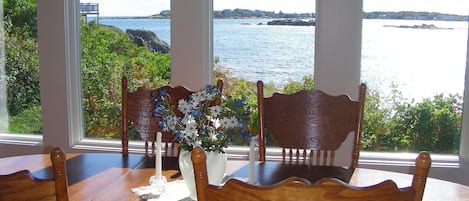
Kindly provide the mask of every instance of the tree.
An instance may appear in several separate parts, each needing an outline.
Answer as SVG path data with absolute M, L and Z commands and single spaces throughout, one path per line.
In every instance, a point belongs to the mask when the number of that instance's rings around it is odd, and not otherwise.
M 15 34 L 19 32 L 24 33 L 25 38 L 37 38 L 37 7 L 36 0 L 4 0 L 3 2 L 4 22 L 5 28 L 12 31 L 6 31 L 11 34 Z

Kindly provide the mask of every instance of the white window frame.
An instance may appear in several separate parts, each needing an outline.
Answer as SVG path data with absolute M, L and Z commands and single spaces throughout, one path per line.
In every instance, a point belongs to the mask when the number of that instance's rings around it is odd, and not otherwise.
M 83 139 L 79 68 L 79 45 L 78 0 L 64 1 L 38 0 L 38 22 L 40 75 L 43 124 L 43 137 L 23 135 L 0 134 L 0 157 L 37 153 L 45 153 L 51 146 L 60 146 L 67 152 L 96 151 L 120 151 L 120 141 L 104 141 Z M 349 93 L 356 98 L 359 93 L 354 86 L 358 86 L 360 76 L 361 24 L 362 0 L 316 0 L 317 13 L 315 71 L 316 87 L 334 94 Z M 211 13 L 213 0 L 190 0 L 191 6 L 187 5 L 188 1 L 171 0 L 171 9 L 173 14 L 171 30 L 186 30 L 189 25 L 192 31 L 171 32 L 172 44 L 172 84 L 183 84 L 193 88 L 198 88 L 212 82 L 212 22 Z M 433 165 L 429 176 L 469 184 L 469 166 L 465 161 L 469 160 L 469 120 L 463 115 L 460 155 L 441 155 L 433 154 Z M 359 166 L 407 173 L 415 154 L 387 154 L 361 151 Z M 464 113 L 469 115 L 469 52 L 466 61 L 466 77 L 464 103 Z M 246 158 L 248 152 L 246 147 L 232 147 L 228 150 L 231 158 Z M 139 152 L 139 146 L 131 144 L 131 151 Z M 272 149 L 267 151 L 274 159 L 276 151 Z M 187 41 L 189 37 L 192 43 L 178 43 L 175 41 Z M 353 38 L 344 43 L 344 38 Z M 189 70 L 191 75 L 187 75 Z

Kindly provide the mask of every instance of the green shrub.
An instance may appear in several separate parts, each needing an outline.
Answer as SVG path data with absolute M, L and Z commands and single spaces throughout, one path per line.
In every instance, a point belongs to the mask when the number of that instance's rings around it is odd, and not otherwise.
M 391 134 L 394 139 L 396 149 L 407 150 L 414 152 L 424 150 L 437 151 L 441 153 L 457 153 L 459 148 L 459 144 L 461 132 L 462 116 L 462 97 L 455 95 L 444 96 L 440 94 L 430 99 L 425 99 L 421 102 L 414 104 L 408 104 L 400 105 L 397 109 L 391 129 Z
M 33 107 L 25 110 L 21 113 L 20 114 L 15 116 L 11 116 L 9 119 L 9 131 L 14 133 L 27 134 L 41 134 L 42 132 L 42 124 L 41 107 L 39 106 L 35 106 Z

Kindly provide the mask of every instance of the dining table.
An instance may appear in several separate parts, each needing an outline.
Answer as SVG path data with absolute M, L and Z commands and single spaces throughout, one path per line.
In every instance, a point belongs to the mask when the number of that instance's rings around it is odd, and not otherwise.
M 145 199 L 137 195 L 132 189 L 148 186 L 150 177 L 155 175 L 155 157 L 142 154 L 98 153 L 66 153 L 66 161 L 69 201 L 86 201 L 90 200 L 103 201 L 139 201 Z M 256 185 L 270 185 L 282 180 L 291 176 L 301 176 L 313 182 L 324 177 L 334 177 L 356 186 L 370 186 L 389 179 L 394 180 L 399 187 L 410 186 L 412 181 L 412 175 L 408 174 L 363 168 L 353 168 L 313 166 L 297 163 L 267 161 L 255 163 L 255 179 Z M 30 170 L 36 178 L 52 178 L 50 154 L 35 154 L 0 158 L 0 175 L 9 174 L 24 169 Z M 423 197 L 423 201 L 438 201 L 442 200 L 449 201 L 469 200 L 469 186 L 434 178 L 428 178 Z M 171 197 L 178 201 L 190 200 L 187 189 L 179 172 L 177 158 L 171 157 L 162 157 L 162 175 L 167 178 L 166 191 L 161 195 L 176 195 Z M 227 160 L 226 178 L 243 179 L 247 180 L 249 169 L 249 162 L 245 160 Z M 172 200 L 164 196 L 154 200 Z

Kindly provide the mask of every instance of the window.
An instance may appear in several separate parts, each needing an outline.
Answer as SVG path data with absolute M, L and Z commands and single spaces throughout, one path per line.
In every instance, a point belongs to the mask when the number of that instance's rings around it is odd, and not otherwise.
M 428 150 L 438 153 L 458 154 L 462 129 L 462 102 L 464 86 L 468 29 L 467 16 L 467 4 L 459 5 L 466 8 L 459 10 L 458 6 L 452 5 L 445 1 L 435 1 L 423 3 L 416 5 L 389 1 L 385 3 L 390 9 L 386 10 L 385 5 L 378 5 L 375 1 L 364 1 L 364 9 L 362 49 L 362 80 L 367 83 L 369 90 L 366 106 L 363 141 L 364 150 L 379 151 L 417 152 L 421 150 Z
M 37 31 L 36 0 L 8 0 L 2 2 L 3 6 L 2 18 L 0 27 L 3 38 L 2 38 L 0 55 L 1 59 L 0 74 L 0 133 L 25 134 L 42 134 L 42 122 L 39 83 L 39 73 Z
M 301 85 L 305 84 L 312 88 L 312 81 L 314 61 L 315 6 L 313 1 L 268 1 L 260 0 L 246 4 L 241 1 L 214 0 L 213 23 L 213 47 L 215 78 L 224 80 L 229 87 L 224 89 L 224 94 L 230 94 L 226 101 L 237 98 L 245 98 L 248 105 L 252 108 L 252 113 L 257 109 L 256 82 L 261 79 L 266 85 L 266 96 L 270 96 L 272 92 L 279 91 L 289 93 L 297 91 Z M 250 129 L 252 134 L 258 133 L 253 127 L 257 119 L 252 118 L 253 123 Z M 233 143 L 239 145 L 248 143 L 237 140 Z M 275 145 L 269 141 L 268 145 Z
M 298 89 L 301 82 L 313 85 L 314 42 L 315 26 L 271 26 L 266 24 L 276 18 L 285 19 L 296 17 L 315 18 L 314 2 L 308 1 L 297 2 L 290 8 L 284 6 L 272 7 L 272 2 L 255 7 L 258 4 L 248 5 L 245 10 L 242 3 L 234 3 L 227 1 L 214 1 L 213 24 L 213 52 L 217 76 L 228 82 L 230 87 L 225 92 L 234 96 L 246 95 L 255 100 L 255 80 L 271 81 L 270 91 L 281 91 L 292 92 Z M 444 65 L 458 66 L 460 71 L 451 71 L 456 76 L 462 77 L 465 58 L 460 55 L 455 59 L 444 59 L 444 54 L 429 56 L 420 50 L 444 49 L 428 47 L 418 49 L 404 48 L 410 52 L 396 51 L 386 45 L 417 47 L 432 44 L 424 41 L 420 43 L 410 36 L 420 37 L 426 30 L 409 29 L 404 34 L 409 41 L 395 38 L 396 30 L 407 30 L 394 23 L 409 22 L 411 20 L 387 20 L 365 19 L 363 23 L 362 80 L 368 84 L 368 100 L 364 126 L 365 134 L 363 140 L 365 150 L 380 151 L 415 151 L 419 149 L 441 147 L 443 153 L 457 153 L 459 146 L 459 136 L 461 132 L 462 79 L 450 79 L 446 81 L 459 80 L 459 84 L 451 84 L 451 86 L 458 86 L 459 96 L 445 97 L 432 101 L 444 101 L 455 104 L 455 112 L 447 114 L 446 124 L 451 123 L 453 127 L 441 129 L 443 134 L 437 134 L 433 137 L 426 138 L 409 133 L 401 134 L 397 137 L 391 134 L 407 130 L 406 124 L 398 121 L 409 121 L 405 117 L 418 108 L 404 108 L 411 101 L 397 98 L 418 96 L 414 91 L 423 92 L 422 88 L 430 83 L 438 83 L 432 81 L 422 84 L 418 89 L 399 97 L 386 90 L 397 85 L 399 90 L 404 88 L 406 76 L 414 78 L 416 76 L 409 74 L 381 72 L 386 69 L 396 70 L 395 66 L 401 66 L 406 69 L 410 66 L 430 66 L 437 62 L 426 58 L 418 58 L 414 53 L 421 53 L 429 58 L 439 58 L 459 63 L 452 65 L 445 61 Z M 95 63 L 91 58 L 95 56 L 101 44 L 95 44 L 83 37 L 82 42 L 83 91 L 84 99 L 85 137 L 108 139 L 119 138 L 119 120 L 113 117 L 119 114 L 119 77 L 123 74 L 122 69 L 131 69 L 147 61 L 136 62 L 129 58 L 119 61 L 120 55 L 112 55 Z M 93 24 L 93 18 L 100 23 L 117 27 L 123 31 L 130 29 L 142 29 L 152 31 L 169 44 L 171 35 L 170 31 L 169 8 L 162 7 L 147 14 L 154 13 L 152 18 L 139 18 L 131 15 L 146 15 L 141 13 L 126 13 L 129 9 L 117 9 L 127 7 L 126 0 L 112 6 L 104 2 L 97 7 L 102 10 L 98 21 L 92 16 L 86 18 L 82 32 L 99 30 Z M 467 35 L 466 26 L 462 21 L 457 37 L 447 36 L 456 39 Z M 118 46 L 125 38 L 113 41 L 108 40 L 114 50 L 127 48 Z M 135 76 L 137 80 L 142 80 L 151 76 L 145 73 Z M 453 34 L 452 27 L 443 27 L 438 33 L 445 30 Z M 92 37 L 116 38 L 101 33 Z M 440 79 L 429 76 L 422 76 L 428 80 Z M 464 44 L 457 41 L 460 49 L 465 49 Z M 375 49 L 392 51 L 391 53 L 375 51 Z M 373 74 L 391 76 L 385 78 L 374 76 Z M 119 12 L 110 14 L 111 7 Z M 402 125 L 393 127 L 391 132 L 389 124 Z M 366 18 L 376 13 L 364 13 Z M 393 80 L 386 85 L 382 80 Z M 422 15 L 417 18 L 422 19 L 429 16 Z M 377 21 L 389 22 L 389 24 L 381 24 Z M 452 46 L 447 41 L 441 44 Z M 385 35 L 394 28 L 394 32 L 389 32 L 390 37 Z M 392 102 L 400 104 L 398 109 Z M 104 73 L 96 75 L 97 70 Z M 140 5 L 139 1 L 131 5 Z M 381 27 L 382 31 L 373 30 Z M 380 99 L 382 102 L 371 102 Z M 395 116 L 391 115 L 399 109 Z M 434 89 L 442 84 L 436 84 Z M 90 94 L 89 88 L 95 94 Z M 437 50 L 430 53 L 435 55 Z M 448 132 L 454 133 L 449 137 Z M 397 53 L 404 53 L 400 57 Z M 390 63 L 401 61 L 402 63 Z M 421 69 L 414 72 L 422 72 Z M 421 148 L 411 147 L 415 145 Z
M 121 1 L 117 2 L 99 1 L 81 1 L 81 67 L 84 127 L 84 134 L 85 138 L 104 139 L 120 139 L 121 91 L 121 77 L 125 75 L 129 80 L 129 85 L 134 91 L 137 86 L 157 87 L 169 83 L 169 69 L 170 61 L 169 48 L 170 36 L 169 1 Z M 137 135 L 131 135 L 131 139 L 138 139 Z M 156 34 L 153 38 L 152 34 Z

